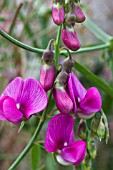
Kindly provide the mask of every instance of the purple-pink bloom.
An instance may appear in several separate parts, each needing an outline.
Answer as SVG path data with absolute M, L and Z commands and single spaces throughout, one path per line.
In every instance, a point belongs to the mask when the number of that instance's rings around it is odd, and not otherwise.
M 73 103 L 67 92 L 65 88 L 56 86 L 53 90 L 53 93 L 54 99 L 56 103 L 56 105 L 59 111 L 65 114 L 66 113 L 70 113 L 72 111 L 73 107 Z
M 74 105 L 74 109 L 73 110 L 76 115 L 76 113 L 77 111 L 77 115 L 81 118 L 88 118 L 92 117 L 95 113 L 96 112 L 97 112 L 101 109 L 102 105 L 102 100 L 99 92 L 97 88 L 96 87 L 92 87 L 87 90 L 86 90 L 74 74 L 73 72 L 69 74 L 68 86 L 68 90 L 70 95 L 70 97 L 72 100 Z
M 64 8 L 63 4 L 60 2 L 55 2 L 57 3 L 53 3 L 52 8 L 52 17 L 55 24 L 60 25 L 64 22 L 65 15 Z
M 34 80 L 36 79 L 29 78 L 25 80 L 19 77 L 17 77 L 8 85 L 2 94 L 0 98 L 0 120 L 5 120 L 14 123 L 18 123 L 22 121 L 24 119 L 28 119 L 31 115 L 41 111 L 46 107 L 48 99 L 46 93 L 38 81 Z
M 54 65 L 52 65 L 42 64 L 40 72 L 40 82 L 42 86 L 46 92 L 51 89 L 54 83 L 54 82 L 56 75 L 56 70 Z
M 76 32 L 73 26 L 68 27 L 70 26 L 68 26 L 62 29 L 62 40 L 63 42 L 70 50 L 75 51 L 79 49 L 80 47 L 80 43 L 77 36 Z
M 80 23 L 85 21 L 86 18 L 81 8 L 79 7 L 81 6 L 76 5 L 73 1 L 72 5 L 73 11 L 76 16 L 76 22 Z
M 64 114 L 60 113 L 60 114 L 55 115 L 50 121 L 48 125 L 47 131 L 46 134 L 45 143 L 45 147 L 46 151 L 51 152 L 55 152 L 56 154 L 56 159 L 60 162 L 58 163 L 65 164 L 71 164 L 69 163 L 76 165 L 80 164 L 83 160 L 85 156 L 86 152 L 86 142 L 82 141 L 83 140 L 75 141 L 74 134 L 74 126 L 75 120 L 72 116 L 68 114 Z

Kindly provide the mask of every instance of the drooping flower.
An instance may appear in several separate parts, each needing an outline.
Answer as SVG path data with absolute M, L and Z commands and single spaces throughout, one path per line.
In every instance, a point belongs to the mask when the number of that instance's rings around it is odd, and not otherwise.
M 67 26 L 63 28 L 62 31 L 62 40 L 63 42 L 70 50 L 75 51 L 79 49 L 80 47 L 80 43 L 77 36 L 76 32 L 73 26 L 69 26 L 71 27 Z
M 76 21 L 77 23 L 81 23 L 85 21 L 86 18 L 82 10 L 79 5 L 78 5 L 73 2 L 72 5 L 73 11 L 76 17 Z
M 8 85 L 2 94 L 0 98 L 0 120 L 5 120 L 14 123 L 18 123 L 22 121 L 24 119 L 28 119 L 31 115 L 41 111 L 46 107 L 47 103 L 47 97 L 46 93 L 38 81 L 34 80 L 36 79 L 29 78 L 25 80 L 19 77 L 17 77 Z
M 52 16 L 53 20 L 56 25 L 61 25 L 64 21 L 65 15 L 63 3 L 60 1 L 61 2 L 57 1 L 59 2 L 55 1 L 57 2 L 53 2 L 52 9 Z
M 75 119 L 71 116 L 68 114 L 60 114 L 62 113 L 55 115 L 50 121 L 47 129 L 45 141 L 45 147 L 46 151 L 51 152 L 55 152 L 56 158 L 58 162 L 64 165 L 67 165 L 72 164 L 76 165 L 80 164 L 83 160 L 85 156 L 86 152 L 86 144 L 83 140 L 75 141 L 74 134 L 74 125 Z
M 68 74 L 66 72 L 62 71 L 61 71 L 58 76 L 57 76 L 55 85 L 53 91 L 53 96 L 56 103 L 56 105 L 59 111 L 65 114 L 66 113 L 68 113 L 72 111 L 73 107 L 73 103 L 70 97 L 69 96 L 67 91 L 65 87 L 67 83 L 68 78 Z
M 77 111 L 77 115 L 81 118 L 89 118 L 91 117 L 97 112 L 101 109 L 102 105 L 102 100 L 99 92 L 97 88 L 96 87 L 92 87 L 87 90 L 86 90 L 74 74 L 73 72 L 69 74 L 68 86 L 68 90 L 70 95 L 70 97 L 72 100 L 74 104 L 74 108 L 73 110 L 76 115 L 76 113 Z
M 51 48 L 51 44 L 53 41 L 53 39 L 51 40 L 50 41 L 47 48 L 44 52 L 42 56 L 42 63 L 40 71 L 40 82 L 45 91 L 47 91 L 51 89 L 54 83 L 54 82 L 56 75 L 56 69 L 54 65 L 54 61 L 55 61 L 53 50 Z

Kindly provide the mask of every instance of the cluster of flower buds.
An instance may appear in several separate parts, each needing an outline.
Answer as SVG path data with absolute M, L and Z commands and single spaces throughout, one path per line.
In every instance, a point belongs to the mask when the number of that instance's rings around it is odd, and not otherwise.
M 62 40 L 65 45 L 71 50 L 74 51 L 78 50 L 80 47 L 80 43 L 77 36 L 74 26 L 75 26 L 75 23 L 81 23 L 85 21 L 85 16 L 81 8 L 80 9 L 80 5 L 79 1 L 75 1 L 69 0 L 68 2 L 63 0 L 53 0 L 52 11 L 52 17 L 55 24 L 59 25 L 63 24 L 62 33 Z

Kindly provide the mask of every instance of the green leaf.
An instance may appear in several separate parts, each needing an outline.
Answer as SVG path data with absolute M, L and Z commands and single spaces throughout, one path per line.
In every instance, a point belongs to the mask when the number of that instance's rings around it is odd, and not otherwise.
M 31 150 L 31 162 L 32 170 L 37 170 L 38 168 L 40 157 L 40 153 L 41 155 L 40 150 L 40 146 L 35 144 L 34 144 Z
M 113 37 L 109 35 L 105 32 L 99 27 L 86 15 L 86 19 L 84 23 L 84 24 L 90 32 L 94 34 L 97 38 L 103 42 L 107 43 L 108 42 L 113 39 Z
M 86 78 L 95 84 L 95 86 L 99 88 L 105 92 L 110 96 L 113 98 L 113 89 L 106 83 L 102 80 L 89 70 L 85 67 L 81 65 L 81 64 L 74 60 L 74 65 L 75 69 L 79 71 L 83 76 L 84 74 L 85 79 Z
M 18 132 L 19 134 L 20 132 L 23 128 L 26 123 L 26 122 L 27 121 L 23 120 L 20 125 Z

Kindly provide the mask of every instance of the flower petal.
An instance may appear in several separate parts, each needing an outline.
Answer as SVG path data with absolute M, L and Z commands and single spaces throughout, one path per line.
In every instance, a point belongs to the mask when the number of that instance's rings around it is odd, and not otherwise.
M 2 96 L 8 96 L 14 99 L 16 103 L 17 102 L 18 103 L 21 97 L 23 86 L 24 81 L 19 77 L 18 77 L 14 79 L 6 88 L 2 94 Z
M 53 94 L 56 104 L 57 107 L 60 112 L 65 114 L 66 113 L 70 113 L 72 111 L 73 107 L 73 103 L 71 99 L 68 94 L 64 88 L 56 87 L 55 87 L 53 91 Z
M 55 24 L 60 25 L 64 22 L 65 15 L 64 11 L 64 7 L 63 4 L 62 4 L 58 2 L 57 3 L 53 3 L 52 8 L 52 17 Z
M 77 106 L 74 94 L 73 83 L 71 73 L 69 76 L 68 82 L 68 86 L 67 84 L 69 93 L 71 99 L 73 102 L 73 110 L 76 115 L 77 107 Z
M 18 123 L 22 120 L 23 116 L 23 114 L 18 110 L 16 106 L 16 102 L 14 101 L 15 100 L 9 97 L 8 97 L 4 100 L 3 105 L 3 109 L 5 118 L 9 121 L 13 123 Z
M 48 101 L 46 93 L 39 82 L 34 79 L 30 78 L 29 78 L 24 81 L 23 92 L 21 96 L 21 98 L 19 102 L 20 106 L 20 109 L 19 110 L 24 114 L 25 118 L 29 118 L 32 114 L 42 111 L 46 106 L 47 105 L 47 101 Z
M 81 46 L 79 41 L 75 30 L 73 26 L 70 27 L 66 26 L 68 27 L 63 28 L 61 33 L 62 37 L 62 40 L 63 42 L 70 50 L 75 51 L 79 49 L 80 47 Z
M 77 165 L 81 163 L 85 157 L 86 153 L 86 142 L 81 140 L 82 141 L 78 141 L 73 144 L 69 146 L 64 147 L 61 151 L 61 155 L 64 160 L 70 162 L 75 164 L 73 165 Z
M 99 92 L 97 88 L 94 87 L 90 87 L 92 88 L 89 88 L 84 99 L 80 102 L 80 104 L 79 108 L 81 113 L 80 114 L 80 118 L 82 115 L 88 117 L 86 116 L 90 116 L 91 117 L 93 113 L 97 112 L 101 109 L 102 105 L 102 100 Z M 79 116 L 79 113 L 76 114 Z
M 3 110 L 3 104 L 4 100 L 8 97 L 7 96 L 4 96 L 0 97 L 0 120 L 7 120 L 4 115 Z
M 72 77 L 73 87 L 75 98 L 78 100 L 79 97 L 81 101 L 85 96 L 87 91 L 88 90 L 86 90 L 78 79 L 72 71 L 71 75 Z
M 77 108 L 78 100 L 82 100 L 85 96 L 87 91 L 86 90 L 82 85 L 78 79 L 74 74 L 73 72 L 69 74 L 68 86 L 68 90 L 71 98 L 74 104 L 74 111 L 75 115 L 76 113 Z
M 46 131 L 45 147 L 48 152 L 54 152 L 59 149 L 61 149 L 65 146 L 63 145 L 68 145 L 74 143 L 75 139 L 74 138 L 74 133 L 73 131 L 75 119 L 74 119 L 68 114 L 60 114 L 62 113 L 55 115 L 50 121 L 48 125 L 47 132 Z
M 40 74 L 40 82 L 45 91 L 47 91 L 51 89 L 54 83 L 54 82 L 56 75 L 56 70 L 54 65 L 48 66 L 50 65 L 45 64 L 44 66 L 44 63 L 41 67 Z

